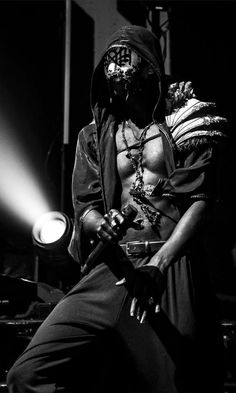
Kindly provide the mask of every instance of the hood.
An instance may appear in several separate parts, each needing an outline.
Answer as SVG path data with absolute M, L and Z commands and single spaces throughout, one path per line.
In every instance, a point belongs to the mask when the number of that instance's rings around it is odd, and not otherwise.
M 165 84 L 164 86 L 165 76 L 161 47 L 159 41 L 155 35 L 150 31 L 142 26 L 131 25 L 129 26 L 123 26 L 111 36 L 107 42 L 104 52 L 102 54 L 100 61 L 94 71 L 92 79 L 91 90 L 91 106 L 97 125 L 100 126 L 102 119 L 106 121 L 109 114 L 110 98 L 106 79 L 104 74 L 103 63 L 103 58 L 110 46 L 116 43 L 123 43 L 128 45 L 133 49 L 145 60 L 151 65 L 157 77 L 157 91 L 160 91 L 159 97 L 153 110 L 153 121 L 162 122 L 164 117 L 163 104 L 164 106 Z

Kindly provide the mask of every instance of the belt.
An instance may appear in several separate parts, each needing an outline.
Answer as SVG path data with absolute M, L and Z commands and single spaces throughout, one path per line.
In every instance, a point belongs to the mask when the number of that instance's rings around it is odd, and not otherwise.
M 133 255 L 148 254 L 153 252 L 157 252 L 163 245 L 166 242 L 164 241 L 130 241 L 132 242 L 128 242 L 121 244 L 120 245 L 120 246 L 127 255 Z

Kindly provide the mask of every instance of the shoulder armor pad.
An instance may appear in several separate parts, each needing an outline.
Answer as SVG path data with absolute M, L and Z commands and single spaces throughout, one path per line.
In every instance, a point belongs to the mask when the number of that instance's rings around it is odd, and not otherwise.
M 181 148 L 181 145 L 184 144 L 192 138 L 204 138 L 201 140 L 205 141 L 210 138 L 211 139 L 220 138 L 225 136 L 222 130 L 223 127 L 227 122 L 226 118 L 215 115 L 214 112 L 216 105 L 212 102 L 204 102 L 197 99 L 192 88 L 191 82 L 181 82 L 179 83 L 175 83 L 169 86 L 167 101 L 167 107 L 169 112 L 166 116 L 166 123 L 171 133 L 177 148 Z

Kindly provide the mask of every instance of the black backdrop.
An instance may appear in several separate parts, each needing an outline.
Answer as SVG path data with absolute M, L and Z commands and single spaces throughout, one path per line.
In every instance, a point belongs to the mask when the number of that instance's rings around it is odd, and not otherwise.
M 216 102 L 220 114 L 228 118 L 228 133 L 229 139 L 227 147 L 222 154 L 220 181 L 220 199 L 207 240 L 209 259 L 212 276 L 218 291 L 230 294 L 236 294 L 236 261 L 234 255 L 236 239 L 236 229 L 235 225 L 236 215 L 235 195 L 236 177 L 236 157 L 235 153 L 236 137 L 234 130 L 235 126 L 235 93 L 236 87 L 235 70 L 236 66 L 235 53 L 235 26 L 236 5 L 235 1 L 184 1 L 184 2 L 171 2 L 170 22 L 172 71 L 173 78 L 177 80 L 191 80 L 199 97 L 204 100 Z
M 63 140 L 64 70 L 66 1 L 62 0 L 18 1 L 4 1 L 0 2 L 0 119 L 2 115 L 8 120 L 17 136 L 23 143 L 28 156 L 45 190 L 54 210 L 60 210 L 62 197 L 61 182 L 62 160 L 65 167 L 64 204 L 63 209 L 66 214 L 72 216 L 71 187 L 71 176 L 73 165 L 76 140 L 78 130 L 91 120 L 91 114 L 89 100 L 89 89 L 90 79 L 93 67 L 93 21 L 76 3 L 72 1 L 71 26 L 71 54 L 70 127 L 69 144 L 64 146 L 65 155 L 62 159 Z M 31 227 L 27 227 L 16 219 L 0 205 L 0 269 L 2 273 L 32 278 L 33 258 L 33 250 L 31 238 Z

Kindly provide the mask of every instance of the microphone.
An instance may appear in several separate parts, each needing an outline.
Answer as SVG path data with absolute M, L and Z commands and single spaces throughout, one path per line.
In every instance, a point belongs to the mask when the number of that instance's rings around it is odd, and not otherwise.
M 98 257 L 101 253 L 107 246 L 110 243 L 106 242 L 100 241 L 95 248 L 90 254 L 86 260 L 84 265 L 83 265 L 81 269 L 81 273 L 84 275 L 88 273 L 95 265 L 96 264 L 95 262 Z M 125 230 L 129 227 L 135 218 L 138 212 L 136 208 L 133 205 L 129 204 L 125 206 L 121 213 L 124 218 L 124 222 L 122 223 L 121 228 Z

